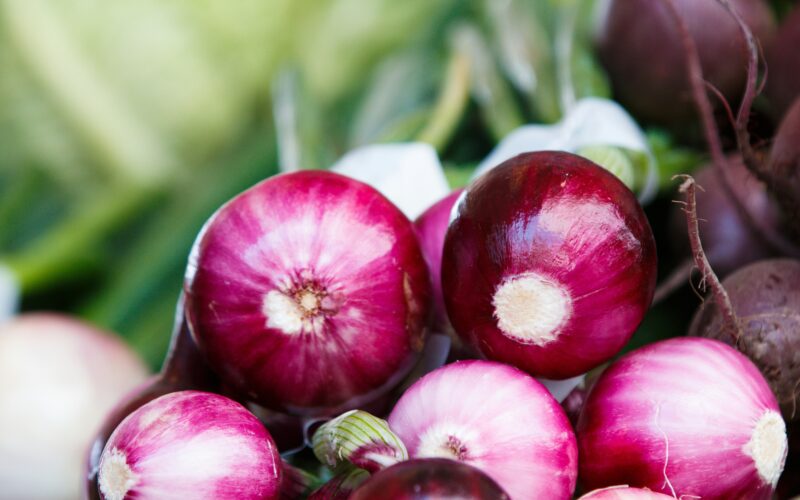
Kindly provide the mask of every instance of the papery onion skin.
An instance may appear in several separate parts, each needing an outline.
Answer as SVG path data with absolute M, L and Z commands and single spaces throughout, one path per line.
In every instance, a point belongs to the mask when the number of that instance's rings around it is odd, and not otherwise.
M 0 325 L 0 446 L 0 500 L 72 500 L 80 497 L 82 459 L 93 433 L 117 401 L 146 378 L 147 372 L 144 364 L 128 346 L 112 335 L 71 317 L 54 313 L 25 313 Z
M 282 475 L 282 467 L 277 449 L 270 435 L 256 417 L 239 404 L 223 396 L 199 391 L 180 391 L 157 398 L 129 415 L 114 432 L 106 445 L 100 462 L 98 480 L 100 492 L 105 500 L 121 500 L 125 498 L 136 498 L 142 500 L 180 498 L 231 500 L 266 499 L 278 498 Z
M 612 358 L 628 341 L 651 304 L 656 278 L 656 247 L 650 226 L 633 193 L 608 171 L 581 157 L 565 152 L 522 153 L 490 171 L 470 185 L 446 236 L 442 272 L 442 283 L 448 315 L 458 335 L 475 345 L 487 358 L 512 364 L 538 377 L 561 379 L 579 375 Z M 521 326 L 517 333 L 515 321 L 504 322 L 500 303 Z M 512 289 L 521 282 L 520 290 Z
M 541 383 L 516 368 L 492 361 L 472 360 L 453 363 L 428 374 L 412 385 L 400 399 L 388 418 L 389 426 L 405 444 L 412 458 L 444 457 L 458 459 L 483 471 L 514 499 L 538 498 L 569 499 L 574 491 L 577 477 L 577 447 L 571 426 L 560 406 Z
M 452 209 L 464 189 L 457 189 L 444 198 L 435 203 L 414 221 L 420 244 L 429 272 L 431 280 L 434 309 L 434 320 L 437 331 L 448 332 L 452 329 L 446 311 L 442 291 L 441 279 L 442 257 L 445 237 L 450 220 Z
M 635 488 L 624 486 L 614 486 L 592 491 L 580 497 L 578 500 L 661 500 L 674 499 L 674 497 L 660 493 L 654 492 L 648 489 Z
M 374 500 L 380 498 L 396 500 L 424 500 L 433 499 L 462 500 L 509 500 L 508 495 L 488 476 L 476 468 L 454 460 L 430 458 L 431 459 L 417 459 L 398 463 L 373 475 L 370 479 L 353 492 L 349 500 Z
M 240 194 L 219 210 L 200 235 L 186 276 L 187 314 L 193 336 L 223 379 L 256 402 L 270 408 L 296 414 L 329 414 L 373 398 L 394 385 L 408 372 L 422 347 L 430 300 L 429 277 L 411 222 L 381 194 L 367 185 L 338 174 L 321 171 L 303 171 L 273 177 Z
M 631 352 L 610 366 L 592 388 L 582 410 L 577 429 L 580 452 L 580 479 L 587 490 L 618 484 L 626 484 L 684 498 L 693 495 L 706 499 L 728 499 L 732 498 L 769 499 L 782 469 L 786 454 L 786 432 L 777 402 L 768 385 L 753 363 L 736 350 L 719 341 L 693 337 L 682 337 L 658 342 Z M 763 447 L 755 446 L 751 439 L 757 434 Z M 759 470 L 753 457 L 759 457 Z

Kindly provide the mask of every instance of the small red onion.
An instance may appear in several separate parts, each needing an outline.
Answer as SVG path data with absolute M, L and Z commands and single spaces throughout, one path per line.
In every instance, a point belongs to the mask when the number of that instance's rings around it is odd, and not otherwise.
M 400 399 L 388 418 L 389 426 L 405 444 L 411 458 L 437 457 L 455 459 L 478 468 L 499 484 L 513 498 L 569 499 L 574 491 L 577 473 L 577 448 L 572 428 L 560 406 L 540 383 L 520 370 L 500 363 L 476 360 L 455 362 L 428 374 L 412 385 Z
M 459 500 L 509 500 L 509 496 L 491 479 L 477 468 L 453 460 L 441 458 L 430 458 L 401 462 L 376 474 L 352 493 L 349 500 L 373 500 L 381 498 L 396 500 L 423 500 L 436 499 Z
M 0 324 L 0 498 L 38 500 L 75 499 L 80 496 L 81 464 L 89 441 L 104 417 L 123 395 L 145 380 L 147 372 L 143 363 L 129 347 L 114 336 L 70 317 L 51 313 L 27 313 Z
M 656 277 L 656 249 L 650 226 L 633 193 L 612 174 L 583 157 L 561 152 L 523 153 L 488 172 L 470 186 L 446 235 L 441 279 L 448 315 L 458 334 L 474 344 L 488 358 L 509 363 L 539 377 L 562 379 L 578 375 L 610 359 L 625 345 L 645 315 L 652 299 Z
M 578 500 L 663 500 L 674 499 L 674 497 L 652 491 L 648 489 L 633 488 L 626 486 L 613 486 L 592 491 L 580 497 Z
M 330 413 L 357 405 L 388 390 L 407 374 L 422 346 L 429 296 L 428 274 L 411 222 L 381 194 L 367 185 L 338 174 L 322 171 L 304 171 L 273 177 L 240 194 L 220 209 L 205 227 L 192 254 L 186 280 L 187 314 L 193 336 L 213 367 L 226 382 L 261 405 L 295 414 Z
M 414 222 L 420 244 L 429 272 L 431 279 L 434 304 L 435 324 L 437 331 L 448 332 L 452 329 L 445 308 L 441 282 L 442 255 L 445 237 L 450 220 L 452 209 L 464 189 L 457 189 L 431 206 L 421 215 Z
M 277 449 L 269 434 L 256 417 L 238 403 L 219 395 L 196 391 L 181 391 L 157 398 L 131 413 L 112 434 L 101 456 L 98 478 L 99 491 L 105 500 L 120 500 L 133 497 L 140 500 L 187 499 L 241 500 L 278 498 L 283 470 Z
M 581 457 L 580 466 L 581 481 L 588 489 L 618 484 L 627 484 L 685 498 L 695 496 L 705 499 L 769 499 L 783 469 L 787 448 L 786 428 L 776 400 L 764 378 L 750 360 L 734 349 L 719 341 L 702 338 L 684 337 L 658 342 L 631 352 L 610 366 L 591 389 L 581 414 L 577 429 Z

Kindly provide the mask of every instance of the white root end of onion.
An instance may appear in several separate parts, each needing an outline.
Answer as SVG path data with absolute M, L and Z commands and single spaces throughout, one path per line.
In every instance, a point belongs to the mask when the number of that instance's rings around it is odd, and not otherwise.
M 101 465 L 98 477 L 98 482 L 99 488 L 105 500 L 123 500 L 127 494 L 136 484 L 136 477 L 128 464 L 126 455 L 118 449 L 114 448 Z
M 559 333 L 560 327 L 570 318 L 572 306 L 571 296 L 563 287 L 552 280 L 535 273 L 525 273 L 508 279 L 499 286 L 493 297 L 494 314 L 500 329 L 506 336 L 523 343 L 543 346 L 555 340 Z
M 469 436 L 475 432 L 462 428 L 453 428 L 453 426 L 437 426 L 428 430 L 420 439 L 419 445 L 415 456 L 418 458 L 444 458 L 462 461 L 467 460 L 477 452 L 466 445 L 472 443 L 476 440 Z
M 0 264 L 0 323 L 7 321 L 17 312 L 19 305 L 20 293 L 19 284 L 16 278 L 10 269 Z
M 272 290 L 264 296 L 262 311 L 267 318 L 267 327 L 280 330 L 287 334 L 292 335 L 305 331 L 316 330 L 319 325 L 321 317 L 318 312 L 322 304 L 320 298 L 311 291 L 302 291 L 295 297 L 276 290 Z
M 758 420 L 750 440 L 744 446 L 744 452 L 752 458 L 759 474 L 763 481 L 775 487 L 782 472 L 788 447 L 785 423 L 780 414 L 774 411 L 767 411 Z

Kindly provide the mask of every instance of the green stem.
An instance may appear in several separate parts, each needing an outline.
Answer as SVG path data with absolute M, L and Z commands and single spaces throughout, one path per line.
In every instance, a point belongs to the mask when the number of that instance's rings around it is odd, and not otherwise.
M 390 429 L 386 421 L 361 410 L 351 410 L 328 422 L 319 428 L 315 433 L 312 440 L 314 454 L 322 463 L 335 470 L 352 465 L 373 472 L 408 459 L 408 453 L 404 444 Z
M 118 227 L 136 213 L 154 197 L 155 191 L 138 188 L 117 187 L 111 188 L 82 203 L 74 213 L 48 232 L 32 242 L 23 249 L 0 259 L 16 276 L 24 293 L 40 291 L 65 279 L 71 278 L 79 273 L 98 257 L 97 250 L 98 244 L 104 240 L 112 230 Z
M 470 73 L 471 61 L 465 54 L 458 51 L 453 51 L 448 66 L 443 87 L 431 117 L 425 127 L 419 134 L 417 140 L 429 143 L 441 153 L 449 142 L 466 109 L 470 91 Z

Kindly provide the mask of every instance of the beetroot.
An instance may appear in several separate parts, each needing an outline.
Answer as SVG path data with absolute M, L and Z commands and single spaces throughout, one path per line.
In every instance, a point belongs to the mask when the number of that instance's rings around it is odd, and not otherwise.
M 697 184 L 704 189 L 697 196 L 697 211 L 700 222 L 700 236 L 708 259 L 717 274 L 724 276 L 742 266 L 760 259 L 776 256 L 776 251 L 766 242 L 743 216 L 737 208 L 734 200 L 729 197 L 719 176 L 712 166 L 706 166 L 695 174 Z M 762 226 L 778 228 L 781 220 L 779 208 L 771 201 L 764 185 L 754 177 L 737 157 L 728 163 L 730 181 L 735 195 L 740 199 L 750 215 L 752 221 Z M 674 249 L 678 253 L 689 255 L 689 249 L 685 216 L 681 205 L 676 204 L 672 209 L 670 224 Z
M 677 27 L 666 6 L 659 0 L 609 0 L 609 5 L 600 20 L 596 40 L 599 57 L 610 77 L 615 96 L 627 109 L 640 119 L 673 126 L 692 119 L 695 113 L 686 72 L 686 58 Z M 731 102 L 737 99 L 744 88 L 747 62 L 746 43 L 735 21 L 716 0 L 674 0 L 675 5 L 685 21 L 697 46 L 705 78 L 718 89 Z M 768 42 L 774 29 L 774 21 L 766 2 L 759 0 L 731 0 L 732 4 L 762 43 Z
M 800 53 L 800 6 L 797 6 L 781 24 L 776 34 L 766 50 L 766 56 L 768 68 L 768 75 L 765 92 L 774 113 L 778 117 L 784 114 L 791 104 L 800 94 Z
M 757 262 L 737 271 L 721 283 L 727 292 L 742 329 L 742 336 L 736 342 L 735 334 L 725 327 L 725 321 L 717 305 L 711 300 L 706 301 L 697 312 L 689 329 L 689 335 L 718 339 L 736 346 L 751 358 L 764 375 L 777 398 L 785 418 L 789 420 L 797 416 L 796 400 L 800 390 L 800 261 L 789 259 L 775 259 Z
M 770 155 L 769 168 L 778 200 L 781 204 L 789 232 L 797 239 L 800 235 L 800 93 L 785 116 L 775 136 Z M 799 39 L 796 47 L 800 47 Z M 800 69 L 800 60 L 797 65 Z

